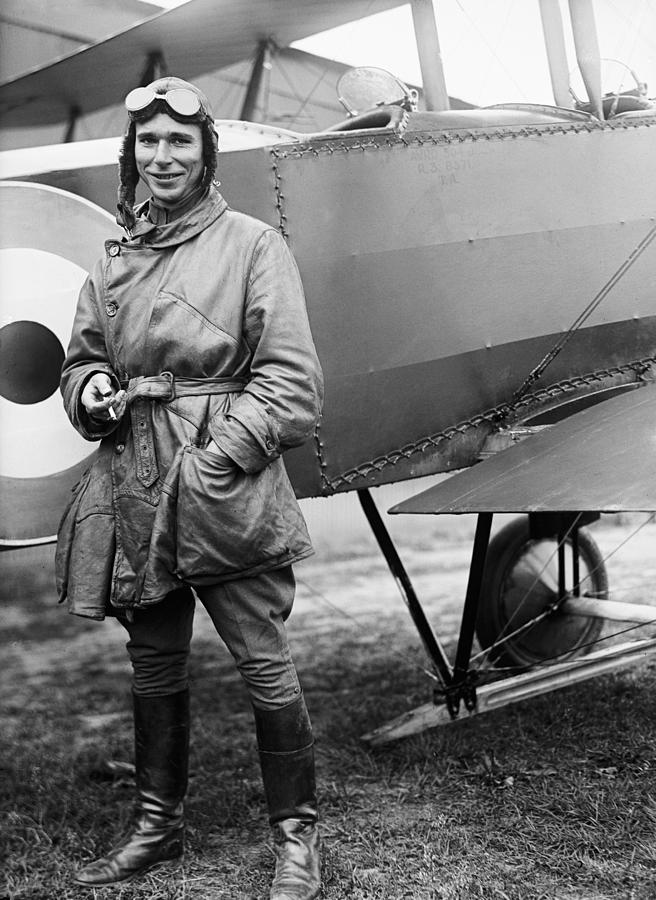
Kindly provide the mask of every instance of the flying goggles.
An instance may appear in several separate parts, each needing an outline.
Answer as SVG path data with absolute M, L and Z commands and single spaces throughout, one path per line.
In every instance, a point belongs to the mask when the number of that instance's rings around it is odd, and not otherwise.
M 162 93 L 158 93 L 150 87 L 137 87 L 128 93 L 125 99 L 125 106 L 128 112 L 135 113 L 145 109 L 156 100 L 164 101 L 174 113 L 185 116 L 193 116 L 199 113 L 202 109 L 201 101 L 197 94 L 187 88 L 174 88 Z

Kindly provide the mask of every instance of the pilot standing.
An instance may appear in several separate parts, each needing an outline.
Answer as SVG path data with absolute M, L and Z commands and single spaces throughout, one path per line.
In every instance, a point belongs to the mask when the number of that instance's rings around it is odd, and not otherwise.
M 76 883 L 91 887 L 119 883 L 182 855 L 189 733 L 188 660 L 196 595 L 202 602 L 243 677 L 253 707 L 262 773 L 277 858 L 271 900 L 311 900 L 320 890 L 319 857 L 312 729 L 284 629 L 296 591 L 292 565 L 313 550 L 280 453 L 309 439 L 320 414 L 323 386 L 296 265 L 282 237 L 268 225 L 230 209 L 216 188 L 217 137 L 208 101 L 198 87 L 168 76 L 127 94 L 129 121 L 120 156 L 119 219 L 127 237 L 106 243 L 105 254 L 82 289 L 60 384 L 69 420 L 86 439 L 101 442 L 93 464 L 76 488 L 60 528 L 56 562 L 59 593 L 72 613 L 98 619 L 114 614 L 128 632 L 127 649 L 132 666 L 137 806 L 133 829 L 114 849 L 77 871 Z M 135 209 L 135 187 L 141 177 L 152 197 Z

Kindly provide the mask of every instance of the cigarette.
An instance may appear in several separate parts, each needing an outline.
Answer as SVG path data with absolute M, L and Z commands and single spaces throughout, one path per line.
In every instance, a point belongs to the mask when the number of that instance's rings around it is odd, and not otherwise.
M 117 421 L 117 418 L 114 410 L 111 404 L 108 408 L 108 413 L 111 420 Z M 111 397 L 113 393 L 109 392 L 108 392 L 102 395 L 104 398 Z

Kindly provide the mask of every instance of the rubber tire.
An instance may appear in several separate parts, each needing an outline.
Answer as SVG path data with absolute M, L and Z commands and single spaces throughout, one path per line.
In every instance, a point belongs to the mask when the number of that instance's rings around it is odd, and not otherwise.
M 532 541 L 529 534 L 528 517 L 520 517 L 505 525 L 490 541 L 483 581 L 481 600 L 476 625 L 476 634 L 482 649 L 492 646 L 499 637 L 512 631 L 522 624 L 522 617 L 515 614 L 510 625 L 506 626 L 513 613 L 514 606 L 509 605 L 509 579 L 517 575 L 517 567 L 528 551 L 540 544 L 550 544 L 549 553 L 556 547 L 556 539 Z M 490 658 L 499 666 L 524 669 L 553 658 L 563 661 L 585 653 L 591 649 L 590 644 L 597 640 L 603 627 L 603 618 L 577 617 L 558 613 L 506 642 L 490 654 Z M 600 600 L 608 596 L 608 577 L 602 555 L 595 541 L 585 529 L 579 529 L 579 554 L 582 580 L 586 567 L 590 577 L 583 590 L 592 590 Z M 541 580 L 533 605 L 533 616 L 554 599 L 554 594 Z M 527 583 L 531 585 L 531 574 L 524 581 L 522 588 L 517 590 L 518 596 L 525 597 Z

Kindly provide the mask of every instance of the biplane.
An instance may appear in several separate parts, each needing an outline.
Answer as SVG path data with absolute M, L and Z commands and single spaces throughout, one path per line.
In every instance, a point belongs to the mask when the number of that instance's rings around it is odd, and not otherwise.
M 414 90 L 379 70 L 357 69 L 343 75 L 338 90 L 348 114 L 320 132 L 306 133 L 245 121 L 219 120 L 221 188 L 230 203 L 281 230 L 300 266 L 312 327 L 326 378 L 325 411 L 311 443 L 286 454 L 286 465 L 301 499 L 355 490 L 431 660 L 434 684 L 432 701 L 365 736 L 374 744 L 534 695 L 642 660 L 656 649 L 656 638 L 642 638 L 596 650 L 603 621 L 653 623 L 655 607 L 612 601 L 602 555 L 585 526 L 604 513 L 656 511 L 656 106 L 642 83 L 605 88 L 591 0 L 569 0 L 570 22 L 586 97 L 572 95 L 559 0 L 539 2 L 555 104 L 510 103 L 483 108 L 451 108 L 442 69 L 431 0 L 412 0 L 424 84 L 421 110 Z M 75 437 L 57 406 L 58 375 L 78 285 L 104 240 L 114 234 L 116 139 L 9 152 L 0 156 L 1 248 L 18 273 L 38 272 L 39 286 L 3 300 L 1 396 L 3 431 L 23 438 L 2 443 L 2 543 L 13 547 L 52 539 L 67 492 L 89 463 L 89 446 Z M 99 106 L 117 99 L 103 79 L 81 85 L 82 74 L 119 60 L 118 97 L 137 82 L 149 60 L 192 78 L 208 64 L 183 25 L 195 7 L 209 30 L 217 4 L 223 9 L 222 33 L 261 43 L 268 5 L 196 0 L 0 88 L 0 104 L 15 117 L 39 116 L 49 91 L 58 90 L 73 108 L 94 95 Z M 439 473 L 456 473 L 391 510 L 395 514 L 477 514 L 478 521 L 455 659 L 451 662 L 423 609 L 370 491 L 379 485 Z M 332 14 L 357 15 L 367 4 L 277 2 L 283 42 Z M 494 513 L 519 515 L 490 539 Z M 50 423 L 47 453 L 38 437 L 44 415 Z M 186 8 L 173 39 L 167 27 Z

